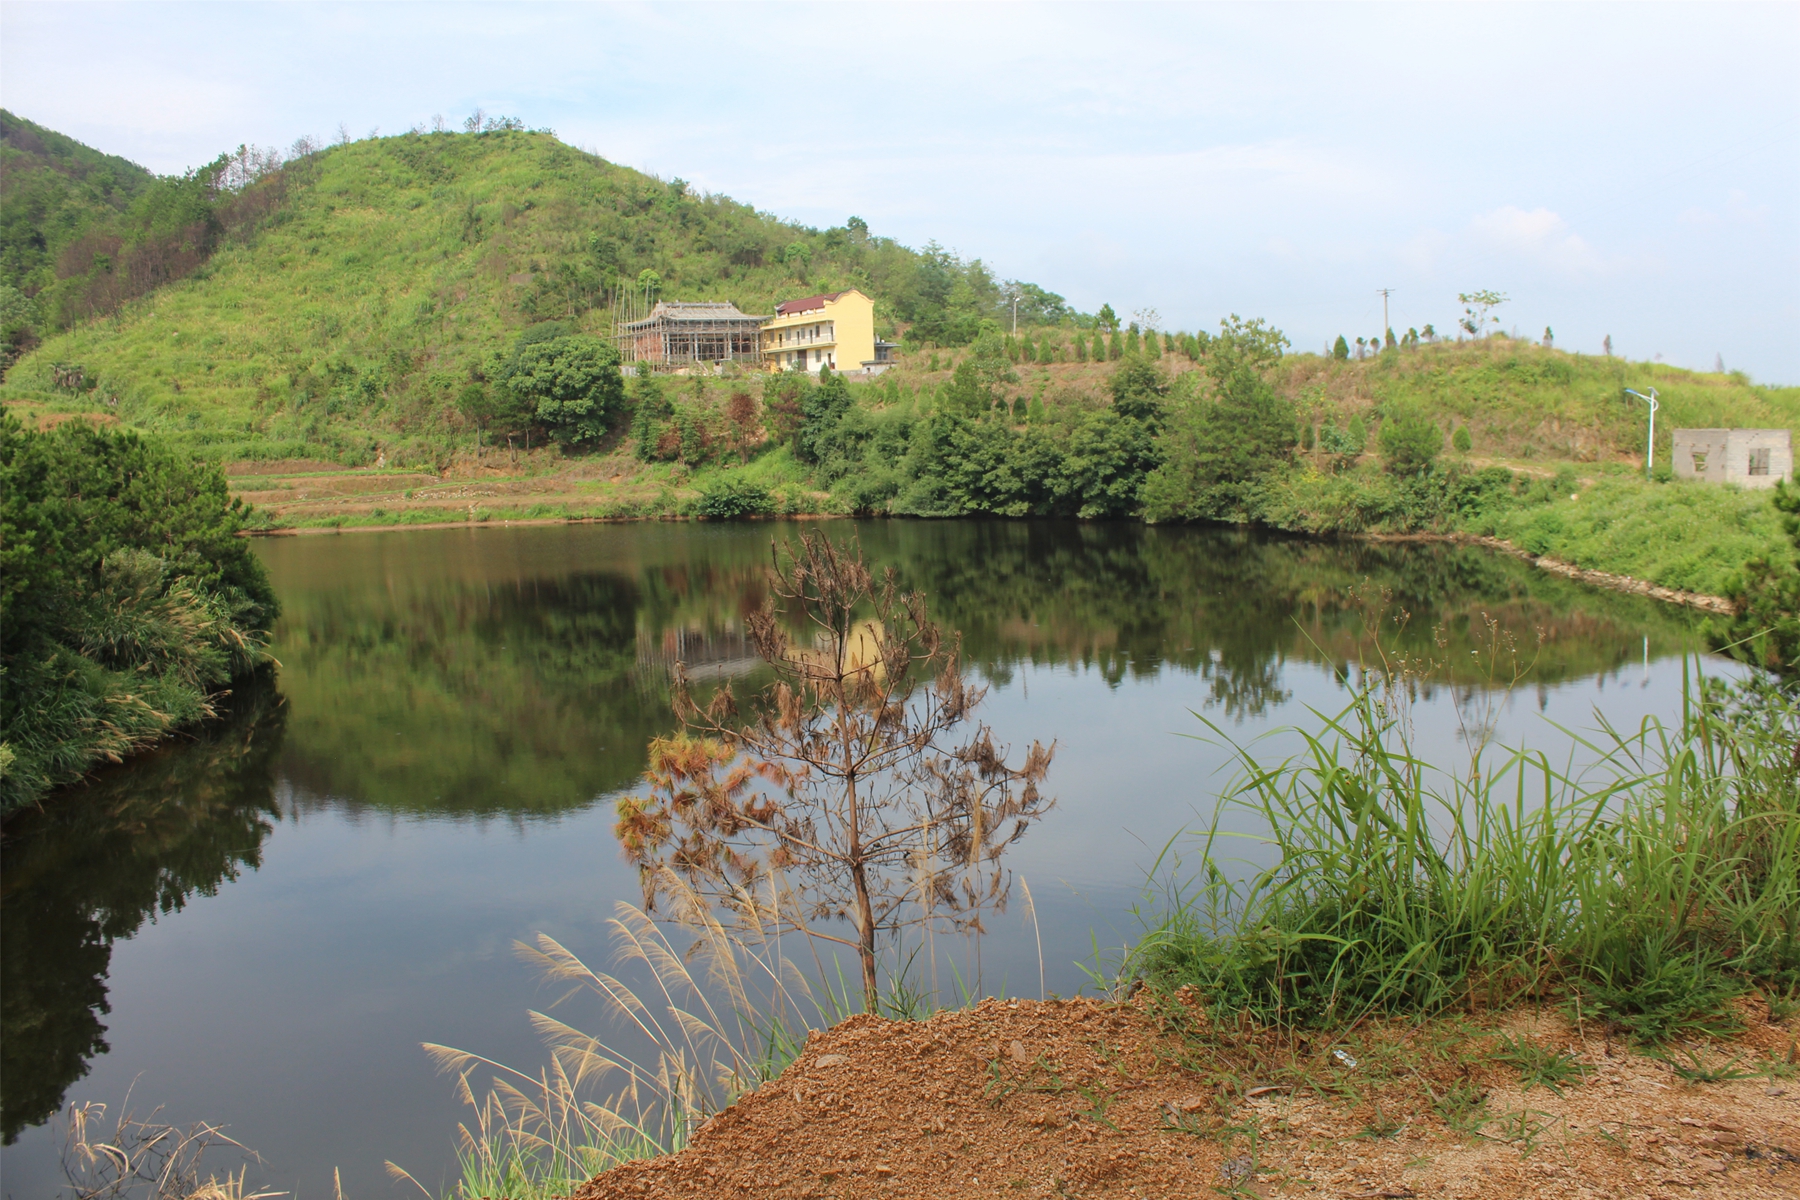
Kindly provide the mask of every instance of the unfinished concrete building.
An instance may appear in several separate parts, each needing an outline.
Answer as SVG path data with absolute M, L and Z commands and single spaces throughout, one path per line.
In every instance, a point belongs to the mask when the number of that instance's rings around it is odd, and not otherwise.
M 1793 477 L 1793 459 L 1790 430 L 1784 429 L 1676 429 L 1673 433 L 1673 470 L 1676 477 L 1735 484 L 1749 488 L 1772 487 L 1780 479 Z
M 648 364 L 655 370 L 707 367 L 726 362 L 741 362 L 750 367 L 761 363 L 760 328 L 767 318 L 743 314 L 733 303 L 661 301 L 640 319 L 617 321 L 614 334 L 624 365 Z

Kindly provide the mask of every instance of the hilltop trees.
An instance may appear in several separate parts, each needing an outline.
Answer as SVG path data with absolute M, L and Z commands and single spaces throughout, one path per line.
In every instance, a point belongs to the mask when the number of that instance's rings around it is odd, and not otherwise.
M 1458 301 L 1465 305 L 1464 316 L 1459 322 L 1460 327 L 1473 338 L 1485 337 L 1489 324 L 1498 329 L 1499 320 L 1490 316 L 1491 310 L 1506 302 L 1509 297 L 1491 290 L 1481 290 L 1475 292 L 1459 294 Z

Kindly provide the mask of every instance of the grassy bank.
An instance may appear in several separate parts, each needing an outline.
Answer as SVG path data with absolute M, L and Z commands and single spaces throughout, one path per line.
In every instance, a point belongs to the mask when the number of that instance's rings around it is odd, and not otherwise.
M 1169 991 L 1191 984 L 1218 1006 L 1270 1023 L 1342 1028 L 1372 1017 L 1504 1008 L 1522 1001 L 1557 1003 L 1650 1045 L 1732 1030 L 1731 999 L 1760 989 L 1774 1006 L 1800 1004 L 1800 791 L 1789 754 L 1800 719 L 1793 698 L 1762 682 L 1734 688 L 1695 678 L 1679 724 L 1600 731 L 1588 744 L 1602 759 L 1588 770 L 1566 774 L 1542 754 L 1483 749 L 1458 765 L 1422 758 L 1406 723 L 1403 678 L 1306 731 L 1303 751 L 1270 765 L 1241 751 L 1241 779 L 1222 802 L 1261 823 L 1270 864 L 1236 880 L 1214 864 L 1232 848 L 1215 826 L 1198 878 L 1174 877 L 1160 924 L 1133 952 L 1130 969 Z

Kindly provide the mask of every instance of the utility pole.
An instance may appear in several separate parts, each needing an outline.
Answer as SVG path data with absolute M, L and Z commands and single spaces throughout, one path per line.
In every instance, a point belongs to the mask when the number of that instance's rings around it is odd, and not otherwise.
M 1383 334 L 1384 340 L 1387 333 L 1391 328 L 1391 323 L 1389 317 L 1388 299 L 1390 294 L 1393 289 L 1385 287 L 1377 290 L 1383 298 L 1384 324 Z
M 1647 478 L 1652 477 L 1654 461 L 1654 429 L 1655 415 L 1659 407 L 1657 389 L 1651 387 L 1647 396 L 1632 389 L 1625 389 L 1626 393 L 1647 403 L 1649 407 L 1649 432 L 1647 440 L 1646 469 Z
M 1012 333 L 1015 337 L 1017 333 L 1017 310 L 1019 295 L 1017 291 L 1014 291 L 1011 297 L 1012 311 Z

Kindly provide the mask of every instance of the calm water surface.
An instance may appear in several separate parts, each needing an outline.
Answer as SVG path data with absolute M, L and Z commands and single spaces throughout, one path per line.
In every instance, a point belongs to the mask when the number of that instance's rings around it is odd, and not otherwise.
M 4 1194 L 50 1196 L 60 1180 L 53 1112 L 69 1100 L 132 1101 L 173 1121 L 217 1120 L 268 1161 L 267 1182 L 305 1197 L 330 1196 L 335 1167 L 350 1198 L 407 1194 L 382 1171 L 391 1158 L 431 1186 L 449 1173 L 459 1107 L 418 1043 L 444 1042 L 527 1068 L 545 1061 L 524 1014 L 555 999 L 511 947 L 543 930 L 598 964 L 607 961 L 606 917 L 637 889 L 611 838 L 611 798 L 637 781 L 649 737 L 669 729 L 667 670 L 678 659 L 698 678 L 761 681 L 741 620 L 760 603 L 770 541 L 792 527 L 641 524 L 469 529 L 282 539 L 258 543 L 287 610 L 277 632 L 278 677 L 240 691 L 230 719 L 201 737 L 121 768 L 8 829 L 3 869 L 3 1028 Z M 1295 542 L 1228 532 L 1064 523 L 857 522 L 865 552 L 926 592 L 991 692 L 983 714 L 1003 739 L 1059 741 L 1050 784 L 1059 805 L 1010 855 L 1037 900 L 1050 990 L 1069 994 L 1084 981 L 1075 962 L 1131 938 L 1145 871 L 1164 844 L 1205 819 L 1229 770 L 1229 750 L 1201 739 L 1200 713 L 1243 742 L 1342 704 L 1369 645 L 1365 614 L 1382 596 L 1399 645 L 1453 664 L 1417 703 L 1419 741 L 1446 762 L 1464 753 L 1461 729 L 1486 721 L 1501 741 L 1559 745 L 1552 723 L 1590 728 L 1597 707 L 1616 725 L 1677 711 L 1683 655 L 1699 649 L 1690 618 L 1666 607 L 1584 588 L 1474 549 Z M 1037 946 L 1019 905 L 991 922 L 981 961 L 985 990 L 1037 993 Z M 1497 693 L 1479 665 L 1491 618 L 1532 666 L 1523 684 Z M 558 1012 L 585 1029 L 606 1027 L 596 1011 Z

